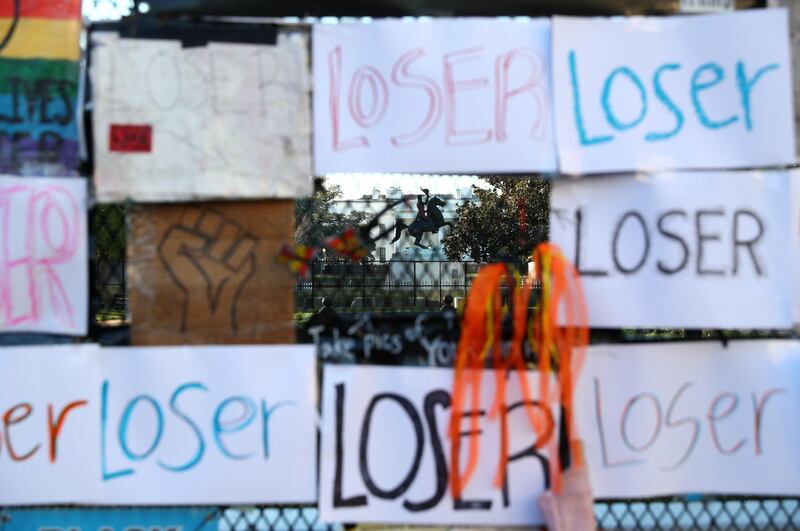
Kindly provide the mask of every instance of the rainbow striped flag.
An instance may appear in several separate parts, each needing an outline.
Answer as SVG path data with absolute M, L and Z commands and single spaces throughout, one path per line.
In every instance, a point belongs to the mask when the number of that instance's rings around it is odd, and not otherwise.
M 74 174 L 78 167 L 77 99 L 79 74 L 81 15 L 81 0 L 0 0 L 0 172 L 15 174 L 48 173 Z

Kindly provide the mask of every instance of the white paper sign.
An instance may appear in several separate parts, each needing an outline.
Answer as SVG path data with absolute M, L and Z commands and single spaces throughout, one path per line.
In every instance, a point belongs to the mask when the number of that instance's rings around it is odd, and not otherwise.
M 744 11 L 717 15 L 671 17 L 575 18 L 555 17 L 553 25 L 553 85 L 559 164 L 562 173 L 579 174 L 639 170 L 722 168 L 745 168 L 789 164 L 795 161 L 791 63 L 789 51 L 789 28 L 786 9 Z
M 167 347 L 103 349 L 91 346 L 5 348 L 0 355 L 0 414 L 5 420 L 0 428 L 4 442 L 0 456 L 0 505 L 71 503 L 114 505 L 308 503 L 316 502 L 316 372 L 314 348 L 306 346 Z
M 717 328 L 790 328 L 792 324 L 792 277 L 790 224 L 789 175 L 785 172 L 690 172 L 631 177 L 608 177 L 586 180 L 561 180 L 554 183 L 551 202 L 551 240 L 560 247 L 579 272 L 587 299 L 589 325 L 600 328 L 639 327 Z
M 415 22 L 392 20 L 339 25 L 316 24 L 313 31 L 315 173 L 350 172 L 509 172 L 556 171 L 550 96 L 550 19 L 518 21 L 490 19 L 439 19 Z
M 451 443 L 447 436 L 454 372 L 449 369 L 325 365 L 324 373 L 320 505 L 322 519 L 329 522 L 371 522 L 407 524 L 531 525 L 543 522 L 537 499 L 546 489 L 545 471 L 548 464 L 546 451 L 532 450 L 537 438 L 520 403 L 522 399 L 516 377 L 509 380 L 508 393 L 509 463 L 507 469 L 508 486 L 505 492 L 493 485 L 500 449 L 500 419 L 485 416 L 494 401 L 494 372 L 485 370 L 481 387 L 480 456 L 476 472 L 458 502 L 454 500 L 448 484 Z M 556 413 L 537 406 L 537 411 L 558 426 Z M 461 467 L 466 467 L 468 439 L 462 439 Z M 538 375 L 527 373 L 532 389 L 537 389 Z M 469 430 L 469 417 L 465 417 L 464 432 Z
M 726 348 L 720 342 L 680 343 L 653 345 L 614 345 L 590 347 L 576 394 L 576 409 L 595 497 L 636 497 L 699 492 L 761 495 L 796 495 L 800 490 L 800 455 L 797 450 L 800 439 L 800 343 L 793 341 L 731 341 Z
M 311 194 L 309 83 L 306 37 L 298 33 L 279 33 L 277 45 L 211 43 L 202 47 L 182 48 L 179 41 L 118 38 L 117 34 L 97 33 L 94 37 L 92 76 L 94 96 L 95 172 L 97 194 L 100 200 L 172 201 L 217 198 L 292 198 Z
M 793 170 L 790 174 L 791 202 L 791 227 L 790 227 L 792 242 L 791 251 L 792 249 L 791 261 L 793 268 L 793 289 L 794 315 L 794 324 L 800 323 L 800 172 Z
M 0 275 L 0 332 L 17 331 L 43 332 L 84 336 L 87 332 L 88 296 L 87 219 L 86 178 L 64 178 L 14 177 L 0 176 Z

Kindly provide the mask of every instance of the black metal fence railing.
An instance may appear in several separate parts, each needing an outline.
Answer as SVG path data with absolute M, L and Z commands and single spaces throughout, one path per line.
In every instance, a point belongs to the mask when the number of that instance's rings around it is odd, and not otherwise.
M 447 295 L 452 296 L 457 302 L 465 297 L 474 278 L 482 264 L 466 261 L 450 261 L 392 260 L 383 262 L 366 260 L 359 262 L 339 260 L 315 260 L 310 263 L 308 274 L 299 280 L 295 288 L 296 312 L 308 312 L 320 308 L 324 297 L 330 298 L 337 311 L 424 311 L 439 308 Z

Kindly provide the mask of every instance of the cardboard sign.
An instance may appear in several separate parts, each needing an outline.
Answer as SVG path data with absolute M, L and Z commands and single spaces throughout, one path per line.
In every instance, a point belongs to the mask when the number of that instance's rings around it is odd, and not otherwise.
M 454 372 L 450 369 L 326 365 L 324 371 L 320 501 L 321 518 L 328 522 L 370 522 L 416 524 L 529 525 L 543 523 L 537 500 L 548 486 L 548 457 L 544 450 L 534 450 L 538 439 L 528 422 L 516 379 L 508 386 L 509 459 L 506 488 L 495 488 L 492 483 L 498 462 L 501 429 L 499 417 L 488 419 L 487 412 L 494 400 L 494 372 L 485 371 L 481 388 L 481 410 L 474 413 L 481 417 L 480 458 L 475 474 L 458 501 L 453 499 L 448 483 L 450 443 L 447 437 Z M 557 413 L 535 405 L 539 414 L 557 426 Z M 538 375 L 528 372 L 531 388 L 537 390 Z M 466 439 L 462 455 L 467 454 Z
M 0 359 L 0 411 L 5 419 L 2 428 L 4 445 L 0 454 L 0 505 L 22 505 L 64 503 L 143 505 L 313 502 L 316 498 L 316 474 L 313 464 L 316 453 L 316 366 L 313 348 L 300 346 L 199 347 L 102 349 L 91 346 L 5 348 Z
M 210 531 L 218 527 L 217 508 L 181 508 L 159 509 L 140 508 L 130 509 L 121 508 L 107 509 L 59 509 L 15 509 L 7 513 L 8 521 L 4 523 L 3 531 L 143 531 Z
M 0 332 L 17 331 L 44 332 L 72 335 L 85 335 L 87 331 L 88 297 L 87 220 L 86 180 L 78 178 L 25 178 L 0 176 L 0 240 L 2 247 L 0 254 Z
M 794 341 L 733 341 L 725 347 L 720 342 L 592 346 L 589 350 L 577 390 L 576 408 L 595 498 L 627 498 L 698 492 L 761 495 L 796 495 L 800 490 L 800 476 L 780 470 L 800 470 L 797 442 L 800 437 L 800 343 Z
M 551 240 L 559 245 L 580 274 L 588 305 L 589 326 L 601 328 L 637 327 L 718 328 L 790 328 L 792 324 L 792 296 L 793 268 L 791 260 L 789 177 L 786 172 L 684 172 L 636 177 L 612 177 L 572 181 L 563 180 L 554 182 L 551 203 Z
M 562 173 L 579 174 L 639 170 L 722 168 L 747 168 L 788 164 L 795 162 L 792 86 L 787 11 L 776 9 L 691 17 L 555 18 L 553 25 L 553 85 L 559 164 Z
M 275 262 L 281 246 L 294 232 L 294 203 L 289 201 L 206 203 L 202 206 L 170 205 L 139 206 L 131 211 L 127 270 L 131 309 L 133 343 L 139 345 L 249 343 L 293 343 L 295 335 L 293 317 L 294 304 L 293 293 L 294 279 L 287 266 Z
M 212 42 L 202 46 L 182 47 L 181 41 L 121 38 L 111 33 L 95 33 L 94 38 L 92 76 L 94 95 L 95 178 L 98 197 L 101 201 L 118 201 L 128 199 L 147 202 L 223 198 L 293 198 L 311 194 L 309 80 L 306 38 L 298 33 L 281 33 L 277 45 L 221 43 Z M 119 126 L 134 125 L 147 130 L 146 140 L 128 138 L 121 149 Z
M 486 19 L 440 19 L 422 22 L 389 20 L 352 24 L 316 24 L 313 29 L 315 174 L 336 172 L 513 172 L 554 171 L 556 167 L 549 86 L 550 22 L 547 18 L 521 21 Z
M 79 63 L 80 53 L 79 42 L 81 27 L 81 0 L 17 0 L 0 4 L 0 172 L 24 175 L 74 175 L 78 167 L 78 154 L 79 150 L 76 105 L 80 70 Z

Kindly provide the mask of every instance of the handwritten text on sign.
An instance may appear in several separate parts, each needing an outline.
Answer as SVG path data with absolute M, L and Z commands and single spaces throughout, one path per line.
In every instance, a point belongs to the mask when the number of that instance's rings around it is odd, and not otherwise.
M 28 331 L 83 335 L 87 332 L 88 269 L 87 246 L 86 180 L 78 178 L 24 178 L 0 176 L 0 241 L 2 245 L 0 253 L 0 331 Z
M 73 346 L 6 349 L 0 357 L 0 416 L 0 441 L 0 504 L 84 503 L 99 504 L 188 504 L 312 502 L 316 500 L 316 474 L 312 464 L 316 453 L 315 363 L 313 347 L 298 346 L 137 348 L 105 349 Z
M 713 342 L 652 345 L 594 346 L 589 349 L 576 397 L 576 407 L 595 497 L 636 497 L 691 492 L 705 492 L 774 495 L 793 495 L 800 491 L 800 476 L 779 471 L 800 470 L 800 456 L 797 451 L 800 429 L 800 343 L 793 341 L 733 341 L 727 347 Z
M 738 13 L 692 17 L 602 19 L 554 18 L 553 73 L 555 112 L 560 168 L 563 173 L 596 173 L 644 169 L 754 167 L 793 163 L 795 159 L 788 26 L 786 10 L 756 10 Z
M 367 24 L 318 24 L 313 27 L 315 170 L 317 174 L 358 171 L 388 172 L 529 171 L 553 171 L 556 167 L 549 86 L 550 21 L 545 19 L 518 21 L 444 19 L 426 22 L 380 21 Z
M 743 328 L 788 328 L 792 324 L 789 178 L 787 172 L 681 173 L 638 177 L 607 177 L 588 180 L 555 182 L 552 195 L 551 236 L 578 270 L 586 293 L 590 326 L 604 328 L 627 327 Z
M 182 48 L 180 41 L 119 38 L 116 34 L 98 33 L 92 36 L 96 45 L 92 70 L 95 104 L 96 185 L 99 199 L 111 201 L 131 198 L 142 201 L 170 201 L 203 198 L 294 198 L 311 194 L 309 76 L 307 65 L 306 39 L 298 34 L 279 34 L 277 45 L 214 43 L 199 47 Z
M 448 484 L 450 442 L 446 435 L 450 412 L 453 371 L 449 369 L 325 365 L 324 375 L 320 505 L 323 519 L 330 522 L 344 521 L 421 524 L 493 524 L 528 525 L 543 522 L 536 500 L 549 486 L 547 453 L 536 449 L 537 437 L 528 423 L 518 384 L 510 383 L 506 419 L 508 432 L 509 458 L 506 473 L 507 481 L 502 489 L 493 486 L 501 441 L 501 417 L 490 419 L 487 413 L 494 399 L 494 373 L 486 370 L 481 388 L 481 410 L 464 414 L 464 437 L 468 432 L 467 422 L 472 414 L 480 416 L 480 457 L 476 472 L 459 500 L 453 498 Z M 550 426 L 558 425 L 557 414 L 536 403 L 534 407 Z M 535 373 L 528 373 L 531 388 L 536 389 Z M 468 444 L 463 444 L 462 466 L 466 459 Z
M 73 175 L 77 172 L 79 147 L 77 98 L 79 90 L 80 66 L 81 0 L 17 0 L 0 3 L 0 136 L 0 172 L 22 175 Z

